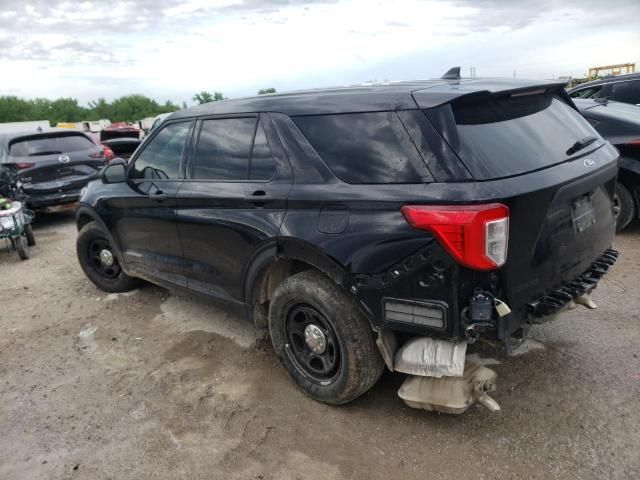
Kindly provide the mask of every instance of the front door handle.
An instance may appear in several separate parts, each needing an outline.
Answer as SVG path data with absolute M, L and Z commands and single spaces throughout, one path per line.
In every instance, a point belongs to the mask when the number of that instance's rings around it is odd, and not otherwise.
M 167 199 L 168 197 L 169 196 L 165 193 L 160 191 L 161 192 L 153 193 L 155 194 L 150 194 L 150 198 L 155 201 L 161 202 Z

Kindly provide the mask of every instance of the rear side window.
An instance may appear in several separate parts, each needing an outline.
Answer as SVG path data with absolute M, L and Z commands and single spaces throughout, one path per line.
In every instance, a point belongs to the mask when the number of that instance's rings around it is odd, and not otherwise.
M 633 104 L 640 105 L 640 81 L 628 81 L 626 82 L 614 83 L 612 87 L 613 89 L 613 93 L 612 98 L 616 101 Z
M 293 120 L 333 173 L 344 182 L 355 184 L 419 183 L 432 180 L 430 173 L 398 116 L 395 112 L 362 113 L 295 117 Z
M 498 178 L 520 174 L 551 166 L 569 159 L 567 152 L 574 143 L 586 137 L 599 136 L 590 124 L 576 111 L 560 99 L 550 94 L 537 94 L 518 97 L 505 97 L 488 101 L 469 103 L 453 104 L 452 108 L 456 123 L 460 147 L 458 154 L 475 179 L 481 180 Z M 583 154 L 602 145 L 602 139 L 580 152 L 575 155 Z
M 276 169 L 275 162 L 261 121 L 257 126 L 254 142 L 252 154 L 250 162 L 250 171 L 249 180 L 269 180 L 274 176 Z
M 60 154 L 83 151 L 98 148 L 93 141 L 83 135 L 63 133 L 65 134 L 32 137 L 28 137 L 14 141 L 10 144 L 9 155 L 13 157 L 28 157 Z
M 203 121 L 198 143 L 195 154 L 192 178 L 222 181 L 270 180 L 275 173 L 275 163 L 262 124 L 253 118 L 214 119 Z

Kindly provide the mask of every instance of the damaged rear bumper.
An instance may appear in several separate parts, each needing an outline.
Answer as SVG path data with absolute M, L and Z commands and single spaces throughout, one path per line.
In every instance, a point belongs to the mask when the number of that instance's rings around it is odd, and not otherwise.
M 618 256 L 618 251 L 611 249 L 607 249 L 601 256 L 597 258 L 585 272 L 557 288 L 547 291 L 542 297 L 537 300 L 527 303 L 528 312 L 534 317 L 543 317 L 557 312 L 571 302 L 584 295 L 591 293 L 596 287 L 599 281 L 609 270 L 615 263 Z

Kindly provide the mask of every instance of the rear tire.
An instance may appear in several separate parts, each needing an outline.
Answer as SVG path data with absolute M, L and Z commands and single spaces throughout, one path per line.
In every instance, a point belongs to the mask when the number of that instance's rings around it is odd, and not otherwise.
M 30 256 L 30 252 L 27 239 L 24 235 L 20 235 L 14 239 L 16 249 L 18 253 L 21 260 L 27 260 Z
M 24 227 L 24 232 L 27 240 L 28 246 L 35 246 L 36 242 L 35 238 L 31 224 L 26 224 Z
M 633 197 L 629 190 L 624 185 L 619 182 L 616 183 L 614 198 L 614 213 L 616 217 L 616 231 L 619 231 L 626 227 L 631 222 L 635 215 L 635 206 Z
M 110 242 L 101 228 L 93 222 L 84 226 L 78 234 L 76 245 L 77 256 L 81 267 L 86 275 L 99 289 L 111 293 L 119 293 L 129 291 L 135 288 L 142 282 L 138 279 L 128 276 L 121 267 Z M 105 256 L 112 262 L 107 264 L 101 259 Z
M 274 349 L 291 378 L 306 394 L 319 401 L 334 405 L 345 404 L 361 396 L 376 383 L 384 369 L 384 362 L 376 346 L 374 334 L 368 322 L 359 311 L 351 298 L 334 282 L 317 271 L 309 270 L 291 276 L 278 286 L 270 303 L 269 316 L 269 329 Z M 316 342 L 320 337 L 322 343 L 314 345 L 314 332 Z M 323 344 L 325 349 L 319 349 Z

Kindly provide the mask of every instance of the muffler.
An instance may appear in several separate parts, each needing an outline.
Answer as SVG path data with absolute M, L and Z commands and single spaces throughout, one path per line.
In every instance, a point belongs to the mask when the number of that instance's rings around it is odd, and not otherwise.
M 459 414 L 464 412 L 473 404 L 477 402 L 493 412 L 500 411 L 500 407 L 496 401 L 487 394 L 496 390 L 497 373 L 488 368 L 467 362 L 464 368 L 464 373 L 462 377 L 443 377 L 439 378 L 409 375 L 400 388 L 398 394 L 409 407 L 452 414 Z

